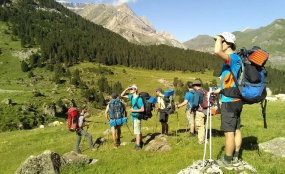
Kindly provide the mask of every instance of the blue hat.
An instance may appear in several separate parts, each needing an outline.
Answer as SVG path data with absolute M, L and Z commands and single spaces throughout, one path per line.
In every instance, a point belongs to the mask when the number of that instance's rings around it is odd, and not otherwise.
M 162 89 L 160 88 L 156 88 L 155 91 L 156 93 L 158 91 L 162 92 Z

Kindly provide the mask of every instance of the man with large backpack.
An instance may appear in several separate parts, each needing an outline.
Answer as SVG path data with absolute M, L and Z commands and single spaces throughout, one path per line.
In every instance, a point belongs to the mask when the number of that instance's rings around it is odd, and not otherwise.
M 83 129 L 84 125 L 85 126 L 89 127 L 89 123 L 86 123 L 86 121 L 84 117 L 84 116 L 87 111 L 87 107 L 85 106 L 84 106 L 81 108 L 81 112 L 78 119 L 78 125 L 76 131 L 77 138 L 76 141 L 75 148 L 77 153 L 81 153 L 80 147 L 79 147 L 81 140 L 82 135 L 88 138 L 88 142 L 91 150 L 93 151 L 97 150 L 94 147 L 92 139 L 92 135 L 88 133 L 88 132 Z
M 204 98 L 204 95 L 206 91 L 202 88 L 202 84 L 201 80 L 197 79 L 193 81 L 192 85 L 195 92 L 193 96 L 193 101 L 192 108 L 195 115 L 195 124 L 197 128 L 198 138 L 198 144 L 202 144 L 206 143 L 205 140 L 205 117 L 204 108 L 202 107 Z
M 167 135 L 168 133 L 169 128 L 168 121 L 169 114 L 167 113 L 166 102 L 164 99 L 164 94 L 162 93 L 162 89 L 160 88 L 156 88 L 155 90 L 157 97 L 157 110 L 160 114 L 160 118 L 159 121 L 161 122 L 162 130 L 162 135 Z
M 179 108 L 185 105 L 187 105 L 186 110 L 186 116 L 190 127 L 190 137 L 194 137 L 196 136 L 195 131 L 195 117 L 192 107 L 193 109 L 193 101 L 195 90 L 193 88 L 193 83 L 191 82 L 187 82 L 188 91 L 185 94 L 184 101 L 182 103 L 178 104 L 176 104 L 176 108 L 180 109 Z
M 141 150 L 142 146 L 142 142 L 141 123 L 141 119 L 138 118 L 139 114 L 144 112 L 145 110 L 143 100 L 138 94 L 138 88 L 136 85 L 132 85 L 128 87 L 121 93 L 121 97 L 123 98 L 127 98 L 131 100 L 131 108 L 130 110 L 133 122 L 134 133 L 136 136 L 136 144 L 133 150 L 134 151 L 136 151 Z M 128 90 L 130 90 L 130 94 L 126 94 L 127 89 Z
M 107 106 L 105 112 L 105 118 L 109 121 L 107 122 L 113 121 L 117 124 L 111 125 L 110 123 L 111 129 L 110 127 L 112 134 L 112 138 L 114 143 L 114 147 L 117 148 L 120 144 L 121 129 L 122 121 L 115 121 L 122 119 L 127 116 L 125 105 L 121 102 L 116 93 L 112 93 L 111 96 L 111 100 Z M 116 135 L 117 133 L 117 137 Z M 118 123 L 119 122 L 121 123 Z
M 220 88 L 214 91 L 215 95 L 221 93 L 221 100 L 222 104 L 221 109 L 221 130 L 223 130 L 225 135 L 225 155 L 219 159 L 214 162 L 221 167 L 231 168 L 239 165 L 238 159 L 242 141 L 242 135 L 240 130 L 241 126 L 241 122 L 240 117 L 242 109 L 243 104 L 241 98 L 235 98 L 227 96 L 223 93 L 224 90 L 229 88 L 236 87 L 235 79 L 238 79 L 238 74 L 241 67 L 240 57 L 236 54 L 234 52 L 236 48 L 235 40 L 236 40 L 235 36 L 231 33 L 227 32 L 224 32 L 220 35 L 215 36 L 215 45 L 214 54 L 216 55 L 224 61 L 220 78 Z

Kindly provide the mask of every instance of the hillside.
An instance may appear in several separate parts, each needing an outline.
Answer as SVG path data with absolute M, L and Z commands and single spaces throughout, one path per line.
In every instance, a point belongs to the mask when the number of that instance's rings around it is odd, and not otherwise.
M 69 3 L 58 1 L 71 10 L 75 12 L 85 18 L 95 23 L 103 26 L 106 28 L 119 34 L 125 38 L 129 41 L 137 44 L 148 45 L 158 45 L 163 44 L 180 48 L 187 48 L 179 42 L 170 34 L 163 31 L 156 31 L 156 30 L 150 21 L 148 21 L 146 16 L 138 17 L 126 4 L 122 4 L 117 6 L 115 6 L 108 4 L 85 4 L 83 8 L 78 8 L 78 4 L 72 4 L 73 8 Z
M 249 49 L 256 45 L 266 50 L 271 54 L 269 60 L 272 65 L 285 70 L 285 53 L 284 49 L 285 43 L 285 19 L 277 19 L 265 27 L 261 27 L 257 29 L 249 29 L 242 31 L 237 31 L 232 33 L 235 34 L 237 41 L 237 49 L 244 47 Z M 203 35 L 205 36 L 198 36 L 195 38 L 190 40 L 183 43 L 188 48 L 195 50 L 207 52 L 211 53 L 214 48 L 213 36 Z

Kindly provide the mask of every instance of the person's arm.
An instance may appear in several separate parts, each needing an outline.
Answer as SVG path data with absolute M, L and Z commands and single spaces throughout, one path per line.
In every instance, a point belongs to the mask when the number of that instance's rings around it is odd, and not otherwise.
M 105 117 L 107 120 L 108 122 L 110 119 L 108 115 L 109 105 L 110 104 L 108 104 L 106 108 L 104 113 Z
M 121 94 L 120 96 L 123 98 L 128 98 L 128 95 L 126 95 L 126 91 L 130 89 L 132 87 L 127 87 Z
M 134 110 L 132 107 L 130 111 L 133 112 L 144 112 L 144 105 L 141 97 L 140 99 L 139 97 L 138 101 L 138 105 L 139 109 L 138 110 Z
M 224 53 L 223 50 L 223 44 L 224 38 L 218 35 L 219 36 L 215 36 L 214 41 L 215 39 L 215 43 L 214 54 L 217 55 L 217 56 L 225 61 L 228 61 L 228 54 Z
M 82 129 L 84 125 L 83 121 L 84 123 L 84 117 L 80 115 L 78 119 L 78 126 L 81 130 Z
M 184 100 L 182 103 L 178 104 L 176 104 L 176 108 L 179 108 L 187 104 L 188 102 L 188 100 Z

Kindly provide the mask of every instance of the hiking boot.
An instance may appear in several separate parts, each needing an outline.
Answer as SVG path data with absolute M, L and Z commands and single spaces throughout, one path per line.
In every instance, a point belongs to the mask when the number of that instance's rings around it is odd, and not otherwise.
M 135 146 L 133 150 L 132 148 L 132 151 L 137 151 L 141 150 L 141 147 L 139 146 Z
M 79 150 L 80 151 L 76 151 L 77 154 L 81 154 L 83 153 Z
M 229 170 L 232 170 L 233 168 L 232 162 L 230 161 L 225 160 L 225 159 L 226 158 L 222 157 L 219 159 L 214 161 L 214 164 L 218 165 L 220 167 L 224 167 Z
M 116 142 L 118 145 L 119 146 L 121 142 L 120 143 L 120 138 L 118 138 L 117 137 Z
M 237 167 L 241 165 L 241 161 L 237 158 L 239 157 L 233 157 L 232 161 L 232 165 L 235 167 Z
M 190 137 L 196 137 L 196 134 L 191 132 L 189 136 Z
M 118 143 L 114 143 L 114 148 L 118 148 L 119 146 L 119 144 Z

